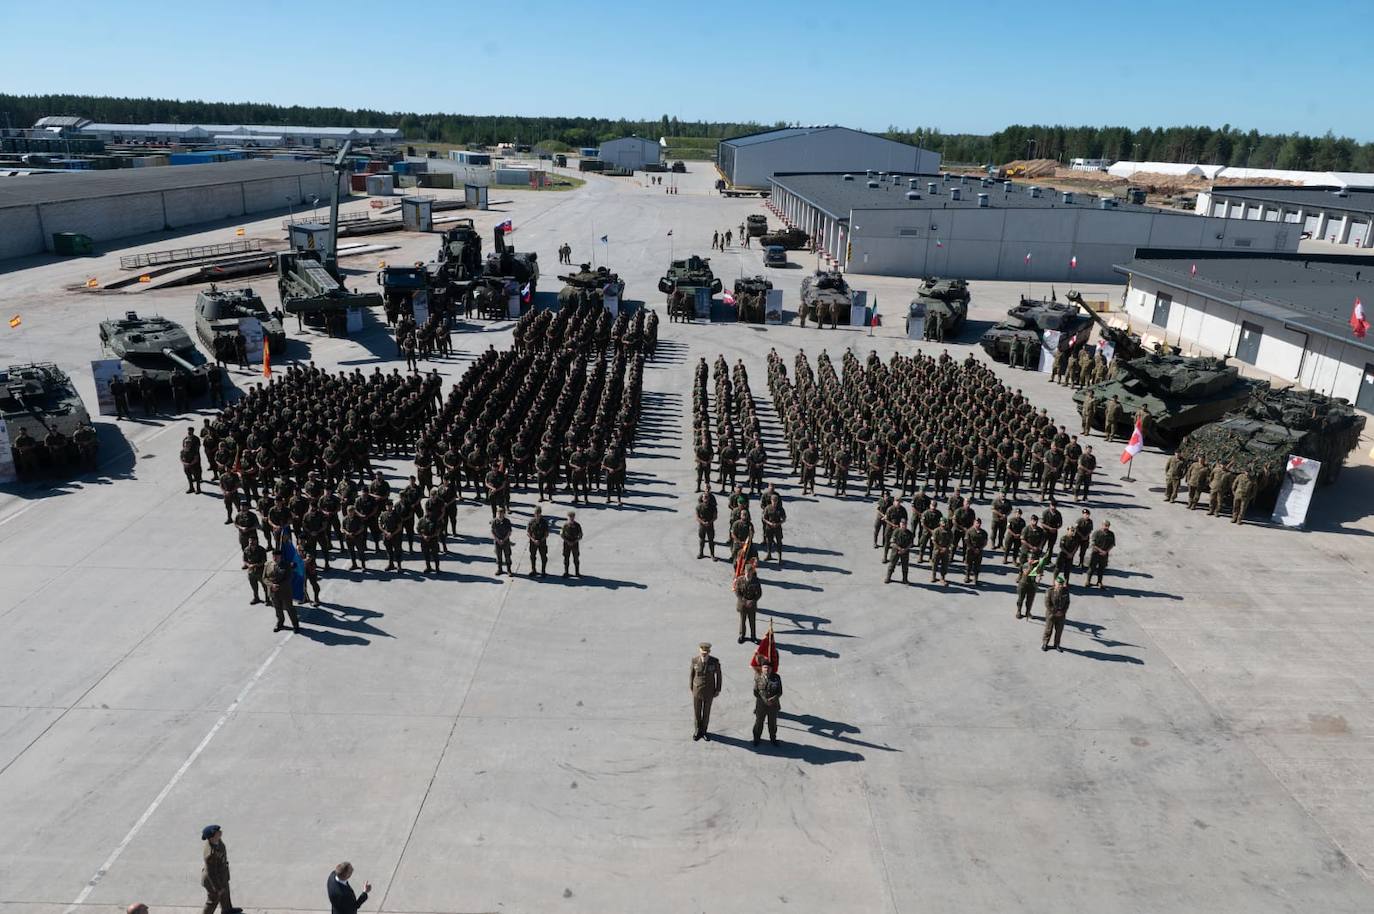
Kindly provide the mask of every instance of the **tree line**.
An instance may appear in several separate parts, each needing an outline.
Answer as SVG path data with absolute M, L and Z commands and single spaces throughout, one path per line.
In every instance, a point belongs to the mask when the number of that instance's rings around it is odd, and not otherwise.
M 0 114 L 6 126 L 27 127 L 44 115 L 78 115 L 105 123 L 195 123 L 383 127 L 400 128 L 409 141 L 464 145 L 512 142 L 580 147 L 627 135 L 716 140 L 786 125 L 782 123 L 687 121 L 665 115 L 656 120 L 562 117 L 485 116 L 438 113 L 425 114 L 345 108 L 74 95 L 0 95 Z M 1219 128 L 1188 126 L 1137 129 L 1110 126 L 1014 125 L 991 134 L 945 133 L 936 128 L 889 128 L 880 135 L 936 151 L 949 163 L 998 164 L 1024 158 L 1096 158 L 1198 163 L 1303 170 L 1374 171 L 1374 145 L 1328 133 L 1319 137 L 1297 134 L 1263 134 L 1255 130 L 1245 131 L 1227 124 Z

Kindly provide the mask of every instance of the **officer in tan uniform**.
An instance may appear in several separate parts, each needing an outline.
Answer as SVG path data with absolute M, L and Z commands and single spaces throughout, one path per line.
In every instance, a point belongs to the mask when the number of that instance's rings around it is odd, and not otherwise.
M 699 654 L 691 660 L 689 675 L 689 687 L 692 694 L 695 726 L 693 740 L 711 740 L 708 731 L 711 706 L 714 698 L 718 696 L 722 687 L 722 675 L 718 659 L 710 655 L 711 646 L 710 642 L 700 642 L 699 647 Z M 206 914 L 213 914 L 207 910 Z

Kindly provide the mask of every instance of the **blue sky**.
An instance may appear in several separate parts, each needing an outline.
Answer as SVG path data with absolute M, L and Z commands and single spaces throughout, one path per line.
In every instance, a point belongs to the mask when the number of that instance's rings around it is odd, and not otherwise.
M 949 132 L 989 132 L 1011 123 L 1113 124 L 1133 127 L 1223 123 L 1270 132 L 1334 133 L 1374 141 L 1367 29 L 1370 1 L 1208 3 L 1165 0 L 1136 4 L 986 0 L 965 5 L 888 2 L 719 2 L 590 0 L 510 2 L 329 2 L 149 3 L 76 0 L 59 4 L 8 4 L 3 92 L 64 92 L 487 114 L 553 114 L 845 124 L 863 129 L 934 126 Z

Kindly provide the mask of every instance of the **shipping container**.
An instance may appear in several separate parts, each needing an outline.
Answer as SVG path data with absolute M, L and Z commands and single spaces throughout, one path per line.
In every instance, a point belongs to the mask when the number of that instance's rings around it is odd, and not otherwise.
M 54 252 L 62 256 L 79 256 L 93 254 L 93 243 L 90 237 L 83 234 L 68 232 L 55 232 L 52 237 Z
M 354 174 L 350 176 L 350 190 L 354 192 L 363 193 L 367 192 L 367 176 L 362 174 Z
M 371 196 L 389 196 L 394 194 L 394 180 L 391 174 L 373 174 L 366 177 L 366 193 Z

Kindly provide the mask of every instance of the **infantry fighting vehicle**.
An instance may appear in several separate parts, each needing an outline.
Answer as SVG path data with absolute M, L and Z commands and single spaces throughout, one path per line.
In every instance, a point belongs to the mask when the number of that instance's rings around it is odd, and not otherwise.
M 766 232 L 760 235 L 760 243 L 764 246 L 778 245 L 788 250 L 798 250 L 806 248 L 810 235 L 801 229 L 793 228 L 787 228 L 771 232 Z
M 475 279 L 482 272 L 483 264 L 481 249 L 481 237 L 475 230 L 473 220 L 469 218 L 457 219 L 452 227 L 444 232 L 436 260 L 444 266 L 440 272 L 440 277 L 444 282 Z
M 565 284 L 558 295 L 560 307 L 566 307 L 584 303 L 602 304 L 608 290 L 619 300 L 623 300 L 625 284 L 616 273 L 611 272 L 607 267 L 601 266 L 593 270 L 590 265 L 583 263 L 577 272 L 558 276 Z
M 219 290 L 213 284 L 209 290 L 200 292 L 196 300 L 196 328 L 199 341 L 213 354 L 218 354 L 223 361 L 232 361 L 235 357 L 235 343 L 240 331 L 240 320 L 244 318 L 256 318 L 260 323 L 272 357 L 284 355 L 286 339 L 280 320 L 270 314 L 259 296 L 250 288 Z
M 46 445 L 48 433 L 55 432 L 62 436 L 65 445 L 76 445 L 78 431 L 90 427 L 90 417 L 70 378 L 53 363 L 36 363 L 0 368 L 0 418 L 6 423 L 17 470 L 23 475 L 37 474 L 65 463 L 72 457 L 67 446 L 62 453 L 49 454 Z M 33 441 L 26 455 L 14 444 L 22 435 Z M 93 444 L 94 436 L 86 435 Z
M 760 214 L 752 214 L 747 216 L 746 221 L 746 230 L 749 236 L 754 237 L 758 237 L 767 233 L 767 216 Z
M 706 289 L 709 297 L 720 293 L 723 287 L 722 280 L 713 275 L 709 258 L 701 258 L 696 254 L 685 259 L 672 261 L 666 274 L 658 282 L 658 290 L 668 296 L 668 312 L 671 319 L 694 320 L 697 289 Z
M 828 321 L 833 329 L 839 323 L 849 324 L 851 301 L 850 290 L 842 274 L 838 271 L 819 270 L 803 279 L 800 292 L 801 304 L 800 317 L 803 327 L 808 319 L 814 320 L 819 328 Z
M 1328 397 L 1316 392 L 1289 388 L 1276 391 L 1263 381 L 1257 385 L 1244 407 L 1217 421 L 1198 428 L 1181 441 L 1175 453 L 1188 464 L 1200 458 L 1210 464 L 1219 461 L 1231 462 L 1235 471 L 1247 470 L 1254 484 L 1254 501 L 1270 504 L 1276 496 L 1290 455 L 1322 461 L 1318 483 L 1327 485 L 1337 479 L 1346 456 L 1357 446 L 1366 421 L 1345 399 Z
M 1009 360 L 1012 341 L 1018 339 L 1027 342 L 1043 343 L 1043 331 L 1055 330 L 1060 332 L 1059 349 L 1075 352 L 1086 343 L 1093 320 L 1075 304 L 1023 298 L 1019 304 L 1007 312 L 1008 318 L 985 332 L 980 340 L 984 350 L 997 361 Z
M 762 324 L 765 318 L 766 293 L 773 288 L 772 282 L 761 276 L 736 279 L 732 290 L 736 305 L 738 320 Z
M 103 346 L 123 361 L 122 374 L 127 382 L 138 384 L 144 376 L 149 377 L 159 386 L 170 389 L 172 376 L 178 369 L 188 374 L 188 392 L 194 396 L 206 392 L 208 386 L 206 374 L 210 366 L 182 326 L 168 319 L 158 316 L 142 318 L 130 310 L 123 319 L 102 321 L 99 325 L 99 334 Z
M 380 294 L 349 291 L 326 268 L 318 252 L 305 250 L 279 253 L 277 258 L 278 284 L 284 311 L 296 315 L 303 323 L 314 326 L 338 325 L 349 309 L 382 305 Z

